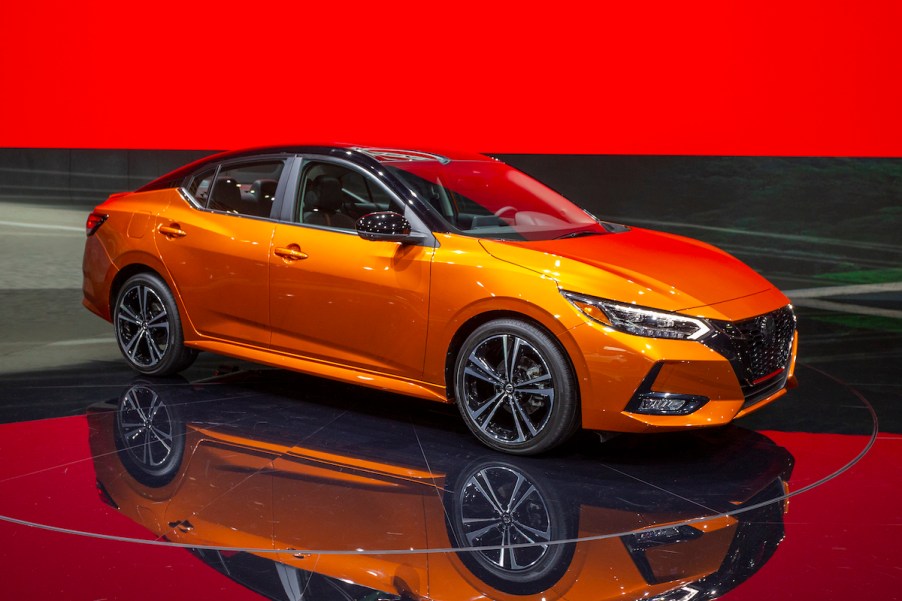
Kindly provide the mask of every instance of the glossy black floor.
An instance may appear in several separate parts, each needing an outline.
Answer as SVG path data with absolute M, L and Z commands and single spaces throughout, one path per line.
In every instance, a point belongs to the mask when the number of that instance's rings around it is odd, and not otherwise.
M 453 409 L 205 354 L 181 378 L 158 380 L 136 377 L 118 357 L 110 326 L 81 308 L 78 271 L 84 211 L 50 203 L 5 203 L 0 226 L 0 358 L 0 520 L 3 590 L 10 598 L 65 599 L 243 599 L 512 598 L 621 599 L 899 598 L 901 589 L 902 483 L 896 474 L 902 451 L 902 399 L 898 378 L 902 348 L 902 289 L 895 279 L 901 251 L 891 243 L 769 238 L 766 253 L 749 231 L 718 242 L 772 278 L 796 302 L 801 335 L 799 387 L 777 403 L 723 430 L 649 437 L 623 436 L 604 443 L 586 432 L 560 451 L 541 458 L 514 458 L 488 451 L 474 442 Z M 838 261 L 851 279 L 823 281 L 816 274 Z M 705 232 L 679 223 L 671 229 L 697 236 Z

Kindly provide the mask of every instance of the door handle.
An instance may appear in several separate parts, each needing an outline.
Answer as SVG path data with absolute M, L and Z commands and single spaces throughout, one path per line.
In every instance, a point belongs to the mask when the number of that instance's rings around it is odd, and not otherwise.
M 160 226 L 158 229 L 159 232 L 165 236 L 171 238 L 178 238 L 186 236 L 186 232 L 180 229 L 179 224 L 173 224 L 170 226 Z
M 281 257 L 286 260 L 290 261 L 301 260 L 308 258 L 307 254 L 301 251 L 298 245 L 293 244 L 288 247 L 278 247 L 274 249 L 274 254 Z

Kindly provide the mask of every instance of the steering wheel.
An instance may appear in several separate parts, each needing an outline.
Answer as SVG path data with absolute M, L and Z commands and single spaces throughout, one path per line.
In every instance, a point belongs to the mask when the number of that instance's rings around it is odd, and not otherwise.
M 509 211 L 517 211 L 517 208 L 513 206 L 509 205 L 508 205 L 499 209 L 494 212 L 494 216 L 499 217 L 499 218 L 505 213 Z

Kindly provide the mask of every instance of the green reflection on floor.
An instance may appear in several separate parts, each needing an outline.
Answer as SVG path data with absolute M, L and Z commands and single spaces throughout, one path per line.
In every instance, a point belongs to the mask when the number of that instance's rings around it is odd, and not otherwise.
M 858 284 L 870 284 L 902 281 L 902 268 L 887 268 L 889 269 L 867 270 L 861 270 L 832 273 L 826 273 L 815 276 L 820 279 L 828 280 L 838 282 Z

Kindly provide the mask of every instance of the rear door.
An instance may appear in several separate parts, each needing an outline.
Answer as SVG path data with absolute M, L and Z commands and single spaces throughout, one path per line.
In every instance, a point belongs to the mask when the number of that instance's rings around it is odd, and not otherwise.
M 262 347 L 269 344 L 268 259 L 275 223 L 271 217 L 278 187 L 287 170 L 285 159 L 276 157 L 237 160 L 217 165 L 196 175 L 187 186 L 189 199 L 182 203 L 173 203 L 159 215 L 155 234 L 158 250 L 180 296 L 192 325 L 201 335 Z

